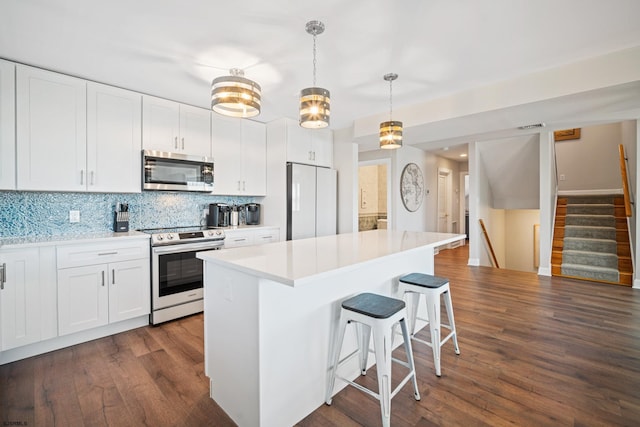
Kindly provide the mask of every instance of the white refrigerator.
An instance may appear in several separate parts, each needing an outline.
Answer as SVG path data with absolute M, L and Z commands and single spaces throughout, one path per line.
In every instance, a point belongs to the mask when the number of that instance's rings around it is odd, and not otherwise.
M 287 240 L 291 240 L 336 234 L 337 230 L 337 171 L 329 168 L 293 163 L 287 163 Z

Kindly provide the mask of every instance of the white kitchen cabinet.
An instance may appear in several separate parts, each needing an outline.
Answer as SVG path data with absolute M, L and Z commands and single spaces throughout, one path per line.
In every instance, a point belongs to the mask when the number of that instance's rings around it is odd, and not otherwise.
M 328 129 L 308 129 L 300 127 L 296 121 L 288 119 L 282 119 L 281 125 L 283 134 L 286 139 L 287 161 L 290 162 L 309 164 L 319 166 L 332 167 L 333 163 L 333 142 L 332 131 Z
M 16 93 L 17 167 L 17 189 L 25 190 L 85 191 L 87 179 L 86 158 L 86 81 L 76 78 L 17 64 L 16 75 L 17 88 Z
M 262 196 L 266 195 L 266 133 L 265 124 L 245 119 L 218 117 L 214 116 L 212 123 L 212 152 L 214 160 L 214 189 L 213 194 L 220 195 L 231 195 Z
M 126 242 L 61 246 L 57 247 L 58 269 L 58 319 L 59 335 L 65 335 L 148 314 L 150 310 L 150 278 L 148 241 L 142 240 Z
M 280 241 L 280 232 L 278 227 L 262 227 L 258 228 L 242 228 L 229 230 L 225 230 L 225 249 L 245 246 L 256 245 Z
M 153 150 L 211 157 L 211 114 L 209 110 L 195 107 L 151 96 L 143 96 L 143 148 L 147 150 Z
M 15 170 L 16 155 L 15 152 L 15 64 L 4 60 L 0 60 L 0 189 L 5 190 L 12 190 L 16 189 Z
M 34 343 L 57 336 L 56 321 L 56 311 L 55 252 L 54 248 L 43 248 L 31 247 L 23 249 L 5 249 L 0 251 L 0 350 L 4 351 Z
M 141 119 L 142 111 L 142 95 L 137 93 L 88 81 L 87 86 L 87 169 L 88 173 L 87 190 L 97 192 L 132 193 L 141 192 L 141 161 L 142 139 Z

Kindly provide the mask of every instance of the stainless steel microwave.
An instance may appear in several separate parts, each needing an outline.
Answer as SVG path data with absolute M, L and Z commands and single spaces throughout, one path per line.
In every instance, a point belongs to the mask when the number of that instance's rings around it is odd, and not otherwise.
M 213 191 L 214 175 L 214 166 L 213 159 L 206 157 L 148 150 L 143 150 L 143 174 L 142 181 L 144 190 L 186 191 L 193 192 L 209 192 Z

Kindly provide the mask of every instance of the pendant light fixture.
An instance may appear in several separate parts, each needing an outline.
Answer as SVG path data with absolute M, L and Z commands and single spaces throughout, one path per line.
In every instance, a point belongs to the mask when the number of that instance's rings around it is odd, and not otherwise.
M 394 73 L 388 73 L 383 76 L 384 80 L 389 82 L 390 90 L 390 114 L 389 121 L 382 122 L 380 125 L 379 140 L 381 149 L 394 149 L 402 147 L 402 132 L 403 134 L 402 122 L 392 120 L 392 82 L 398 78 L 398 75 Z
M 218 77 L 212 81 L 211 96 L 211 107 L 214 112 L 227 116 L 245 118 L 257 116 L 260 112 L 261 104 L 261 89 L 260 85 L 253 81 L 244 77 L 244 73 L 241 69 L 231 68 L 229 76 Z
M 325 28 L 324 24 L 319 21 L 311 21 L 306 24 L 306 32 L 313 35 L 313 87 L 306 88 L 301 90 L 300 95 L 299 122 L 301 127 L 314 129 L 328 127 L 330 118 L 330 94 L 327 89 L 316 87 L 316 36 L 323 33 Z

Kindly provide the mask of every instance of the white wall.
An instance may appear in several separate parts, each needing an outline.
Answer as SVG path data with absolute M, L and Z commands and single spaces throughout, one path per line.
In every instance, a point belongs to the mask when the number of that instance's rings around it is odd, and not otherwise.
M 337 221 L 338 229 L 338 233 L 349 233 L 358 231 L 357 215 L 358 211 L 358 151 L 357 144 L 352 143 L 352 133 L 350 128 L 338 131 L 334 131 L 333 158 L 334 167 L 338 172 L 338 216 Z
M 594 190 L 609 191 L 621 191 L 621 181 L 618 151 L 618 145 L 622 143 L 622 131 L 620 122 L 605 125 L 582 127 L 580 139 L 555 142 L 559 181 L 558 186 L 559 191 L 590 191 Z
M 394 213 L 393 217 L 394 229 L 398 230 L 417 231 L 427 231 L 428 212 L 432 210 L 431 206 L 437 201 L 435 194 L 435 189 L 438 185 L 433 180 L 433 176 L 430 170 L 435 166 L 435 156 L 430 155 L 419 149 L 409 146 L 405 146 L 394 151 L 393 157 L 392 178 L 392 191 L 397 194 L 394 204 Z M 414 212 L 409 212 L 403 205 L 399 194 L 400 188 L 401 174 L 405 166 L 410 163 L 414 163 L 420 167 L 425 181 L 425 192 L 421 206 Z
M 521 271 L 532 272 L 536 272 L 539 270 L 534 265 L 534 225 L 539 224 L 540 218 L 540 214 L 538 210 L 529 210 L 520 209 L 504 211 L 506 215 L 505 230 L 505 259 L 504 268 Z

